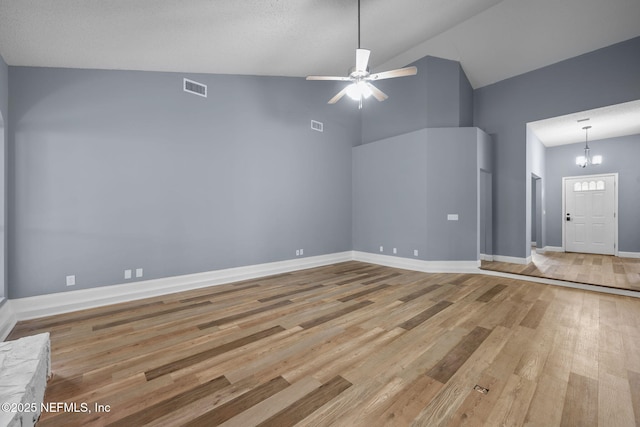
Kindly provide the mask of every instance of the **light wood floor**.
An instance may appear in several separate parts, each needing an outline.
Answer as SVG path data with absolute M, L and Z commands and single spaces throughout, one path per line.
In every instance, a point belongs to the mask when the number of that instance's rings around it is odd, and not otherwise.
M 481 275 L 419 273 L 355 262 L 341 264 L 18 323 L 10 339 L 45 331 L 51 332 L 53 377 L 46 392 L 45 401 L 110 405 L 110 413 L 44 413 L 37 426 L 149 425 L 240 426 L 425 426 L 634 426 L 640 419 L 640 299 L 604 294 Z M 473 389 L 476 385 L 489 390 L 484 394 Z
M 554 252 L 538 253 L 532 248 L 532 262 L 526 265 L 492 261 L 481 261 L 481 269 L 538 277 L 542 277 L 561 280 L 636 291 L 640 291 L 640 259 L 590 254 Z

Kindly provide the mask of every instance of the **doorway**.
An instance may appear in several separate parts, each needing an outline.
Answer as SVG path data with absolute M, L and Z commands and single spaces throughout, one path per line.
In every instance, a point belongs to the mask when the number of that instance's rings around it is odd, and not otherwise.
M 493 233 L 492 194 L 492 173 L 481 169 L 480 172 L 480 252 L 480 260 L 493 261 L 493 256 L 492 237 Z
M 542 209 L 542 178 L 534 174 L 531 174 L 531 246 L 541 249 L 544 249 L 543 236 Z
M 563 177 L 563 244 L 565 252 L 573 252 L 610 255 L 617 255 L 617 226 L 618 222 L 617 213 L 617 174 L 590 175 L 575 177 Z

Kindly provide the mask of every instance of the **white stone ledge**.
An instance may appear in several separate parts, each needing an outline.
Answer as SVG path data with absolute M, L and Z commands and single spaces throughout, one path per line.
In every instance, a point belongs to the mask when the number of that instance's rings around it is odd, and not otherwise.
M 34 426 L 39 417 L 47 381 L 50 375 L 50 346 L 49 333 L 45 333 L 22 338 L 17 340 L 0 343 L 0 406 L 0 426 L 19 427 Z M 36 410 L 21 411 L 15 410 L 24 408 Z

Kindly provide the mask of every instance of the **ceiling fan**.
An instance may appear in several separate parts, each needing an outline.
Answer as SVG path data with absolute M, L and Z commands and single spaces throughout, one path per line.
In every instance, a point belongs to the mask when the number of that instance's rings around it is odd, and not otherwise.
M 369 71 L 368 66 L 370 50 L 360 48 L 360 0 L 358 0 L 358 47 L 356 50 L 356 61 L 355 66 L 346 77 L 338 76 L 307 76 L 305 80 L 321 80 L 348 81 L 352 83 L 344 88 L 328 101 L 329 104 L 334 104 L 342 98 L 345 94 L 355 100 L 359 101 L 359 108 L 361 109 L 363 104 L 363 100 L 373 95 L 378 101 L 383 101 L 389 97 L 386 94 L 374 86 L 371 82 L 373 81 L 413 75 L 417 74 L 417 67 L 413 66 L 372 74 Z

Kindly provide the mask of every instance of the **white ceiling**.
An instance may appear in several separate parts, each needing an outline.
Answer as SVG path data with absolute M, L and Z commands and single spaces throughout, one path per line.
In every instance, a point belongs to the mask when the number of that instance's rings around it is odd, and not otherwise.
M 353 64 L 357 38 L 357 0 L 351 0 L 70 0 L 0 0 L 0 53 L 9 65 L 142 70 L 260 75 L 301 76 L 312 74 L 345 74 Z M 371 67 L 374 72 L 406 65 L 428 54 L 460 61 L 472 84 L 476 88 L 640 35 L 640 0 L 362 0 L 362 47 L 372 49 Z
M 583 127 L 590 126 L 588 137 L 590 141 L 636 134 L 640 134 L 640 100 L 566 115 L 528 123 L 529 128 L 533 131 L 536 136 L 545 146 L 550 147 L 581 142 L 585 142 L 585 131 Z M 578 122 L 585 119 L 590 120 Z

